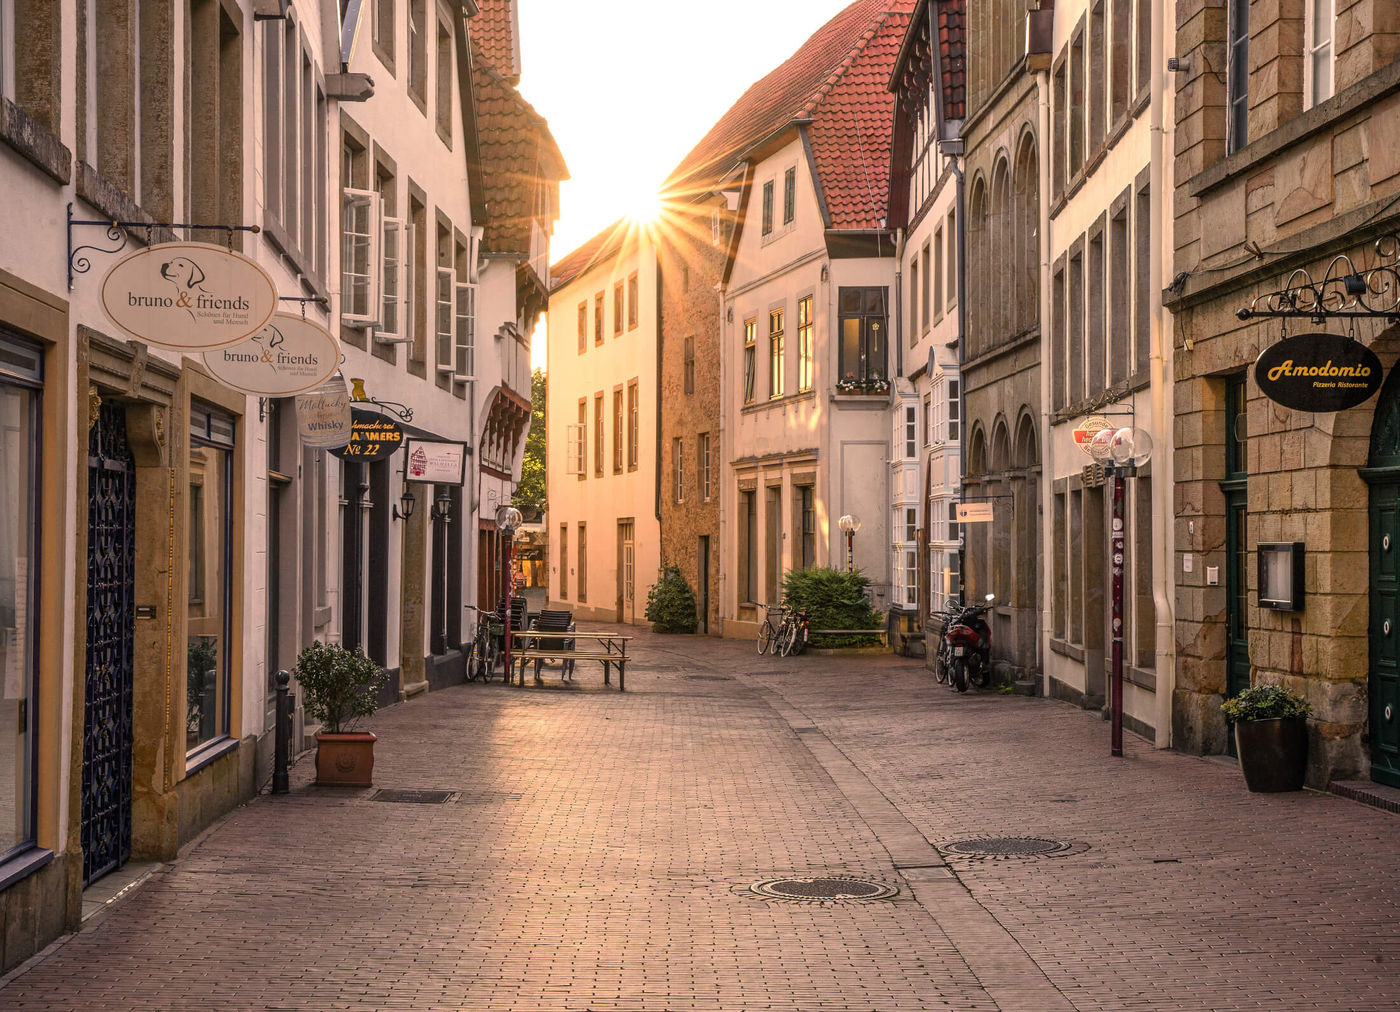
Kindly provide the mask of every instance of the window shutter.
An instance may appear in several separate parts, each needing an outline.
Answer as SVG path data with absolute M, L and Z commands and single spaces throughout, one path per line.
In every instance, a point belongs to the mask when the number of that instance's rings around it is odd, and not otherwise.
M 379 306 L 381 206 L 379 195 L 373 192 L 346 188 L 343 195 L 342 260 L 342 289 L 341 314 L 343 322 L 353 325 L 372 326 L 378 322 Z
M 379 325 L 375 333 L 376 342 L 382 344 L 404 343 L 410 339 L 405 325 L 406 277 L 404 258 L 407 231 L 402 219 L 384 218 L 382 227 Z
M 435 339 L 437 371 L 441 374 L 452 374 L 455 370 L 455 344 L 454 339 L 455 307 L 454 303 L 455 287 L 454 272 L 449 268 L 438 268 L 437 273 Z
M 455 287 L 456 313 L 455 348 L 455 370 L 453 376 L 455 382 L 464 383 L 474 380 L 475 348 L 475 326 L 476 322 L 475 307 L 477 285 L 458 283 Z

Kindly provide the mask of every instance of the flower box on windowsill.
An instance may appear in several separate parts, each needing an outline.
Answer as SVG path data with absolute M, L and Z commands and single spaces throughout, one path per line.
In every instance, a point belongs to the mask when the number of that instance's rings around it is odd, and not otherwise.
M 857 380 L 849 377 L 835 383 L 835 394 L 843 396 L 872 396 L 885 397 L 890 393 L 890 385 L 887 380 L 876 378 L 877 379 Z

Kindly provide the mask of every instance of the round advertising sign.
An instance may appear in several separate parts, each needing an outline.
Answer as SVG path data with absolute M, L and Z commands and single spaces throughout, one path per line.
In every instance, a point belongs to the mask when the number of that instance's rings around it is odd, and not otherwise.
M 196 352 L 235 345 L 262 330 L 277 309 L 278 299 L 275 283 L 257 263 L 224 247 L 197 242 L 175 242 L 155 245 L 128 255 L 113 266 L 102 281 L 101 300 L 104 311 L 116 326 L 129 335 L 157 347 Z
M 340 348 L 338 340 L 322 327 L 297 315 L 277 313 L 262 330 L 239 344 L 203 353 L 202 358 L 209 371 L 225 385 L 248 394 L 272 397 L 287 396 L 312 389 L 331 377 L 339 364 Z
M 299 435 L 304 446 L 315 448 L 333 448 L 343 446 L 351 437 L 352 416 L 350 394 L 342 378 L 337 374 L 313 390 L 296 395 L 295 404 Z
M 376 411 L 354 408 L 352 412 L 351 434 L 348 442 L 342 446 L 332 449 L 332 453 L 343 459 L 362 462 L 373 462 L 389 456 L 401 447 L 404 437 L 403 431 L 398 423 Z
M 1383 379 L 1381 362 L 1370 349 L 1349 337 L 1323 333 L 1311 333 L 1289 337 L 1263 350 L 1255 362 L 1255 379 L 1264 395 L 1286 408 L 1312 412 L 1329 412 L 1348 409 L 1362 403 L 1378 391 Z

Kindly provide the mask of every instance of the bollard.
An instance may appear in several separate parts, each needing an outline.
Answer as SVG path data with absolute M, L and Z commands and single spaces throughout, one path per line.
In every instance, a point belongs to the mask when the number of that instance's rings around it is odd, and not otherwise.
M 271 793 L 276 794 L 289 794 L 289 775 L 288 771 L 290 758 L 292 711 L 292 698 L 289 692 L 290 674 L 284 670 L 279 670 L 275 676 L 276 686 L 275 746 L 274 765 Z

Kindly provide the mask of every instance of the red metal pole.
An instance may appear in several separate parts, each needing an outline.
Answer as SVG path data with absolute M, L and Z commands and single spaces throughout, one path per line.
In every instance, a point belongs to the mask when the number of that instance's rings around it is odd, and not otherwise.
M 1111 550 L 1112 594 L 1112 670 L 1111 689 L 1112 697 L 1111 754 L 1117 758 L 1123 755 L 1122 731 L 1123 717 L 1123 586 L 1125 539 L 1124 522 L 1125 476 L 1118 467 L 1113 472 Z
M 512 680 L 512 623 L 514 583 L 512 566 L 513 538 L 510 534 L 505 534 L 503 546 L 503 571 L 505 591 L 504 636 L 504 649 L 505 681 L 508 685 Z M 523 670 L 521 683 L 523 686 Z

